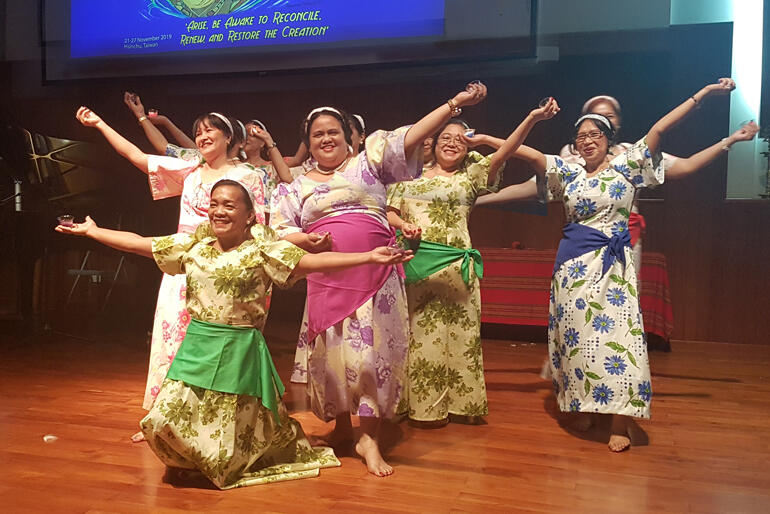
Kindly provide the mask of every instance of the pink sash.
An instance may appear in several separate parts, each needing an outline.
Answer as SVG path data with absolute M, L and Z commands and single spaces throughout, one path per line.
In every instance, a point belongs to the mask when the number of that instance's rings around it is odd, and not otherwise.
M 341 271 L 329 273 L 314 273 L 307 275 L 307 287 L 308 341 L 313 341 L 318 334 L 343 320 L 372 297 L 384 284 L 392 272 L 393 267 L 374 264 L 365 264 Z M 332 251 L 348 253 L 369 251 L 380 246 L 385 246 L 392 242 L 394 237 L 390 230 L 371 216 L 359 212 L 323 218 L 309 227 L 306 232 L 318 232 L 328 231 L 332 236 Z M 397 270 L 402 277 L 404 270 L 399 266 Z

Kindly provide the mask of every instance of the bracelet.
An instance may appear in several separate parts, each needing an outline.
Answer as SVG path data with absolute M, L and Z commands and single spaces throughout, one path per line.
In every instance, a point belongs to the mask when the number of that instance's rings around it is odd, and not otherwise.
M 138 123 L 140 124 L 144 121 L 148 119 L 149 118 L 145 115 L 144 115 L 139 118 L 138 119 Z
M 269 145 L 266 145 L 266 148 L 268 151 L 272 149 L 277 147 L 277 142 L 273 141 L 273 143 Z
M 450 109 L 450 114 L 452 117 L 456 117 L 460 115 L 462 113 L 462 109 L 457 106 L 454 100 L 455 99 L 450 99 L 446 102 Z
M 723 138 L 721 141 L 722 145 L 723 143 L 722 150 L 726 152 L 727 152 L 730 150 L 731 146 L 729 143 L 729 139 L 727 138 Z
M 700 103 L 693 95 L 689 98 L 691 98 L 695 104 L 696 108 L 696 109 L 700 108 Z

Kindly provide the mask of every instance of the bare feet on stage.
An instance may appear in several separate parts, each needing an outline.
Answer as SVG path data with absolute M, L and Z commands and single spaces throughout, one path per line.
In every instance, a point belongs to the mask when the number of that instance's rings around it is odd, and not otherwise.
M 378 477 L 383 477 L 391 475 L 394 471 L 392 467 L 385 462 L 380 452 L 378 442 L 368 434 L 364 433 L 358 441 L 355 447 L 356 453 L 363 458 L 367 466 L 368 471 Z
M 621 452 L 631 447 L 631 442 L 628 431 L 629 429 L 629 419 L 625 416 L 617 415 L 613 415 L 610 433 L 610 439 L 608 445 L 610 450 L 614 452 Z
M 594 424 L 594 415 L 591 413 L 575 413 L 570 415 L 567 422 L 567 426 L 572 429 L 579 432 L 585 432 L 589 430 Z
M 144 436 L 143 432 L 139 431 L 131 436 L 131 440 L 133 443 L 137 443 L 142 442 L 146 440 Z

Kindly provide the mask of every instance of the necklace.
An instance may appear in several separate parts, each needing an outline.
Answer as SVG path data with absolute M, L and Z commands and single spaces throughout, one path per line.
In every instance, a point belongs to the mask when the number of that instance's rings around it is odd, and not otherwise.
M 315 169 L 317 171 L 323 175 L 332 175 L 341 170 L 344 169 L 345 165 L 346 165 L 350 158 L 348 156 L 340 165 L 333 169 L 329 170 L 324 170 L 320 169 L 319 165 L 317 163 Z

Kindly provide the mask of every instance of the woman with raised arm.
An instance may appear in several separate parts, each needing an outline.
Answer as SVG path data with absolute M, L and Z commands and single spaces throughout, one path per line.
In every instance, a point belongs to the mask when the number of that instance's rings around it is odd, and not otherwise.
M 665 178 L 659 150 L 663 134 L 683 119 L 694 106 L 693 99 L 688 99 L 655 124 L 643 138 L 617 156 L 610 154 L 615 134 L 611 121 L 601 114 L 588 113 L 576 121 L 573 143 L 585 164 L 568 163 L 558 156 L 547 155 L 528 147 L 521 147 L 516 154 L 527 161 L 539 173 L 545 175 L 548 200 L 560 200 L 564 203 L 567 221 L 557 255 L 552 282 L 549 312 L 549 340 L 550 366 L 559 407 L 564 412 L 576 413 L 575 428 L 584 430 L 591 426 L 593 413 L 612 415 L 609 449 L 618 453 L 630 447 L 629 416 L 649 418 L 652 393 L 648 358 L 638 294 L 637 276 L 631 250 L 628 220 L 638 189 L 662 184 Z
M 258 223 L 253 196 L 240 182 L 222 179 L 212 186 L 208 220 L 192 232 L 152 238 L 100 228 L 90 218 L 70 228 L 59 226 L 56 231 L 89 237 L 119 250 L 154 258 L 158 266 L 166 273 L 185 277 L 187 282 L 187 307 L 193 319 L 152 408 L 141 422 L 142 430 L 152 450 L 168 467 L 199 470 L 218 487 L 223 489 L 317 476 L 320 468 L 340 465 L 330 448 L 312 448 L 298 422 L 289 417 L 281 398 L 284 388 L 277 373 L 262 333 L 267 313 L 266 293 L 272 282 L 285 288 L 306 273 L 336 271 L 363 264 L 382 267 L 409 260 L 410 254 L 393 254 L 385 247 L 362 253 L 335 253 L 309 254 L 288 242 L 280 240 L 274 231 Z
M 272 192 L 279 182 L 292 182 L 293 178 L 288 165 L 279 151 L 275 142 L 263 123 L 255 119 L 246 122 L 245 129 L 247 135 L 243 149 L 246 158 L 244 162 L 253 166 L 264 174 L 265 196 L 268 205 Z
M 218 113 L 211 113 L 200 116 L 192 126 L 196 144 L 204 162 L 164 156 L 147 155 L 116 132 L 97 115 L 85 107 L 81 107 L 75 116 L 84 125 L 98 129 L 117 151 L 148 176 L 151 193 L 156 200 L 180 195 L 180 210 L 178 231 L 182 233 L 193 233 L 198 225 L 207 219 L 211 186 L 220 179 L 227 178 L 240 182 L 254 195 L 258 222 L 264 224 L 264 189 L 261 174 L 242 165 L 235 165 L 229 160 L 228 153 L 235 145 L 233 125 L 228 118 Z M 184 275 L 164 275 L 160 287 L 153 325 L 149 368 L 143 407 L 149 410 L 160 389 L 161 384 L 183 338 L 190 318 L 185 305 L 186 284 Z M 141 434 L 135 434 L 134 440 L 141 440 Z
M 424 426 L 444 425 L 454 415 L 467 422 L 476 422 L 488 413 L 481 344 L 480 323 L 481 304 L 479 282 L 483 268 L 479 252 L 471 247 L 468 220 L 477 197 L 496 190 L 502 169 L 536 123 L 554 116 L 559 109 L 555 99 L 544 107 L 536 109 L 519 125 L 497 151 L 487 156 L 469 151 L 463 135 L 469 128 L 462 120 L 455 118 L 447 121 L 438 133 L 433 144 L 434 161 L 425 167 L 419 179 L 390 185 L 388 199 L 388 219 L 391 225 L 419 245 L 415 258 L 406 267 L 406 285 L 411 333 L 407 385 L 404 406 L 408 407 L 408 417 Z
M 402 392 L 408 345 L 408 313 L 402 276 L 398 269 L 380 270 L 363 267 L 336 274 L 313 274 L 308 277 L 308 296 L 305 322 L 301 328 L 293 381 L 307 381 L 312 411 L 324 421 L 336 420 L 334 429 L 327 438 L 334 446 L 354 439 L 350 415 L 360 415 L 361 434 L 354 447 L 373 475 L 384 476 L 394 472 L 381 455 L 378 440 L 380 420 L 394 417 Z M 308 250 L 364 251 L 391 241 L 392 237 L 386 216 L 386 185 L 412 179 L 422 170 L 422 142 L 462 108 L 479 102 L 486 96 L 486 87 L 474 83 L 412 126 L 389 131 L 377 131 L 367 137 L 363 151 L 355 156 L 348 150 L 352 143 L 349 119 L 341 110 L 331 107 L 314 108 L 305 120 L 305 140 L 316 166 L 288 184 L 278 184 L 271 212 L 271 224 L 281 236 Z

